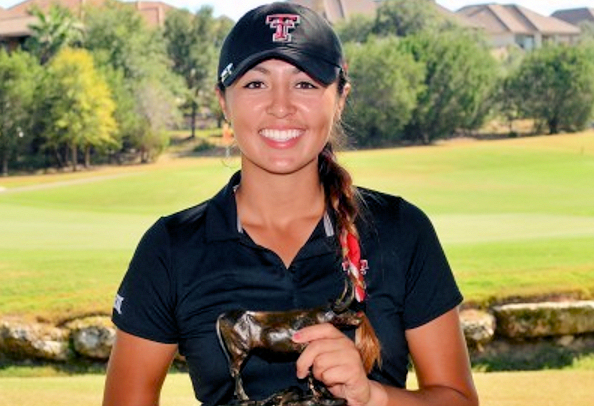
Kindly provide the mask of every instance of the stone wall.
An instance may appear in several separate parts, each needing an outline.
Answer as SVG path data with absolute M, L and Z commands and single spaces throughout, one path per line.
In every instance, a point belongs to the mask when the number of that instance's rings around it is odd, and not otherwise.
M 86 358 L 90 360 L 99 360 L 104 361 L 108 359 L 115 337 L 115 330 L 108 316 L 95 316 L 72 321 L 60 327 L 53 326 L 43 323 L 25 323 L 13 320 L 0 322 L 0 352 L 9 358 L 20 359 L 27 359 L 62 362 L 77 358 Z
M 473 364 L 482 366 L 487 370 L 530 370 L 546 368 L 558 368 L 570 365 L 583 354 L 594 354 L 594 301 L 563 301 L 561 302 L 517 303 L 494 306 L 486 311 L 471 309 L 461 311 L 461 320 Z
M 522 303 L 499 305 L 486 310 L 468 309 L 461 311 L 461 324 L 473 359 L 489 356 L 506 356 L 519 353 L 527 356 L 538 349 L 555 348 L 594 352 L 594 301 L 570 301 L 564 302 Z M 107 361 L 115 336 L 115 329 L 107 316 L 95 316 L 72 321 L 58 327 L 41 323 L 25 323 L 13 320 L 0 321 L 0 353 L 9 358 L 38 360 L 64 363 L 74 359 L 87 359 L 93 361 Z
M 567 301 L 563 302 L 517 303 L 494 306 L 487 311 L 473 309 L 463 310 L 461 314 L 461 321 L 468 344 L 472 348 L 477 347 L 479 349 L 497 338 L 501 338 L 513 341 L 521 341 L 549 337 L 566 337 L 594 333 L 594 301 Z

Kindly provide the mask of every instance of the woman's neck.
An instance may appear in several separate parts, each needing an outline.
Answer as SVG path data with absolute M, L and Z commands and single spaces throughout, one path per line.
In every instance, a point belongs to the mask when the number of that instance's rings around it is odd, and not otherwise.
M 242 223 L 258 224 L 262 226 L 284 226 L 304 218 L 321 218 L 325 210 L 325 204 L 324 191 L 317 172 L 309 171 L 283 175 L 269 174 L 264 175 L 248 170 L 243 170 L 241 183 L 236 193 L 238 212 Z

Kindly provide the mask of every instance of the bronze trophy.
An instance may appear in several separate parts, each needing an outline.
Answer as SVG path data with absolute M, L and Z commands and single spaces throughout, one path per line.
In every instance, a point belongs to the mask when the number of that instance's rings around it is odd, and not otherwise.
M 344 291 L 339 299 L 327 306 L 311 309 L 275 312 L 257 311 L 231 311 L 221 314 L 217 321 L 217 331 L 220 343 L 228 359 L 230 373 L 235 381 L 235 404 L 242 406 L 345 406 L 346 400 L 334 397 L 321 382 L 315 380 L 311 373 L 308 378 L 308 390 L 304 391 L 297 387 L 291 387 L 274 394 L 267 399 L 258 401 L 250 400 L 244 390 L 241 375 L 242 365 L 253 349 L 262 349 L 281 354 L 301 353 L 306 345 L 294 343 L 291 338 L 297 330 L 314 324 L 330 323 L 339 328 L 355 328 L 360 326 L 365 316 L 363 312 L 355 312 L 349 308 L 355 296 L 355 291 L 350 280 L 346 277 Z

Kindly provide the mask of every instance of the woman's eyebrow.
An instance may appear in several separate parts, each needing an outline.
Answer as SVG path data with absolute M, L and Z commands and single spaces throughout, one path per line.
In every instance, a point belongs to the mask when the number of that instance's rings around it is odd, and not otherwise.
M 266 74 L 270 73 L 270 71 L 264 67 L 260 66 L 261 65 L 256 65 L 249 70 L 254 71 L 255 71 Z
M 259 65 L 257 65 L 250 69 L 251 70 L 256 71 L 265 74 L 269 74 L 270 72 L 270 70 L 269 70 L 263 66 Z M 297 67 L 294 67 L 292 73 L 295 74 L 305 73 L 303 70 Z

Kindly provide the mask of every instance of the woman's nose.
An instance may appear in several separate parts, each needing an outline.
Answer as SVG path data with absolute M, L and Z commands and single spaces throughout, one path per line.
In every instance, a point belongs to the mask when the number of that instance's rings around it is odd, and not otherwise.
M 282 118 L 288 116 L 294 112 L 294 106 L 291 97 L 289 89 L 281 86 L 278 86 L 272 89 L 270 103 L 268 107 L 268 113 L 278 118 Z

